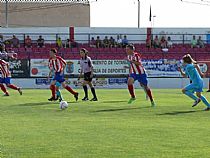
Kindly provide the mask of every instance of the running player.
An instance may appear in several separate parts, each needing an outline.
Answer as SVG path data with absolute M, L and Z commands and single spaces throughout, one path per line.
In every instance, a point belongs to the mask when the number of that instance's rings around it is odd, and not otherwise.
M 96 94 L 95 89 L 92 83 L 93 75 L 93 65 L 91 59 L 88 55 L 88 51 L 86 49 L 82 48 L 80 51 L 81 60 L 80 61 L 81 71 L 79 76 L 79 80 L 82 75 L 84 72 L 84 76 L 83 87 L 85 93 L 85 97 L 81 100 L 86 101 L 89 99 L 88 96 L 88 90 L 87 86 L 88 84 L 91 89 L 91 90 L 93 97 L 90 101 L 98 101 Z
M 200 69 L 196 62 L 190 55 L 191 54 L 186 54 L 188 55 L 183 56 L 183 60 L 184 72 L 180 67 L 179 70 L 180 72 L 183 77 L 190 77 L 190 80 L 193 82 L 191 83 L 182 89 L 182 92 L 189 97 L 195 101 L 192 107 L 194 107 L 201 101 L 208 107 L 204 110 L 207 111 L 209 111 L 210 109 L 210 105 L 206 98 L 201 94 L 203 90 L 203 79 L 200 77 L 204 75 L 203 74 L 200 70 Z M 194 94 L 195 91 L 197 96 L 197 98 Z
M 6 86 L 12 89 L 17 90 L 20 94 L 21 96 L 22 94 L 21 88 L 16 86 L 12 84 L 11 83 L 11 74 L 9 68 L 9 63 L 1 59 L 0 60 L 0 69 L 2 76 L 0 83 L 1 83 L 0 86 L 2 90 L 5 94 L 7 96 L 9 96 L 9 94 L 4 86 L 1 85 L 6 84 Z
M 0 51 L 0 59 L 4 60 L 5 62 L 5 60 L 16 59 L 17 58 L 17 54 L 13 52 L 9 53 L 7 53 L 6 49 L 4 44 L 3 44 Z M 4 96 L 9 96 L 9 94 L 7 90 L 6 89 L 6 88 L 3 83 L 4 79 L 2 78 L 2 74 L 0 70 L 0 87 L 3 92 L 4 92 Z
M 65 84 L 64 73 L 64 72 L 66 65 L 66 61 L 62 58 L 61 57 L 56 55 L 57 54 L 57 50 L 54 48 L 50 50 L 50 54 L 49 65 L 50 72 L 48 77 L 50 77 L 53 72 L 55 73 L 53 80 L 51 83 L 50 90 L 51 88 L 52 94 L 52 98 L 48 99 L 51 101 L 52 100 L 56 100 L 56 88 L 55 86 L 56 82 L 62 83 L 61 84 L 62 86 L 72 94 L 73 94 L 77 102 L 79 93 L 74 91 L 72 88 Z
M 3 80 L 1 72 L 0 73 L 0 87 L 3 92 L 4 92 L 4 96 L 9 96 L 9 94 L 6 88 L 3 83 Z
M 135 52 L 135 47 L 131 44 L 130 44 L 126 46 L 126 52 L 128 56 L 128 62 L 130 62 L 130 74 L 128 80 L 128 89 L 131 96 L 130 100 L 128 102 L 129 104 L 133 102 L 136 98 L 135 96 L 134 89 L 133 85 L 136 80 L 138 80 L 138 81 L 143 88 L 146 92 L 151 102 L 151 106 L 153 107 L 155 106 L 155 102 L 154 102 L 151 90 L 148 86 L 148 84 L 147 75 L 145 70 L 141 62 L 141 55 L 139 53 Z
M 147 101 L 149 98 L 147 94 L 147 92 L 144 86 L 142 87 L 145 93 L 145 97 Z M 130 69 L 130 65 L 131 67 L 130 62 L 128 62 L 128 66 L 124 66 L 125 69 Z M 125 59 L 128 60 L 128 58 Z M 140 86 L 142 86 L 141 83 Z

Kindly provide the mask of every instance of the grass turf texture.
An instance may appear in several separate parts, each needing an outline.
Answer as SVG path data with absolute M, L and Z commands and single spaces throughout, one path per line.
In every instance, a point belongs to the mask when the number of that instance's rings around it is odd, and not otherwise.
M 145 100 L 145 96 L 142 90 L 136 90 L 137 100 L 130 105 L 126 104 L 130 97 L 126 89 L 120 90 L 97 90 L 99 98 L 99 102 L 85 102 L 79 101 L 75 103 L 74 98 L 63 90 L 64 98 L 68 101 L 70 101 L 68 110 L 60 111 L 58 102 L 48 102 L 47 99 L 50 95 L 49 90 L 24 90 L 23 96 L 19 96 L 17 92 L 11 91 L 11 97 L 0 97 L 0 157 L 3 158 L 141 158 L 196 158 L 200 157 L 205 158 L 210 157 L 210 152 L 209 148 L 210 142 L 209 132 L 210 122 L 210 112 L 205 112 L 201 110 L 206 107 L 201 102 L 196 108 L 191 108 L 193 101 L 189 99 L 178 90 L 153 90 L 157 106 L 156 108 L 150 108 L 150 102 Z M 81 101 L 83 95 L 83 91 L 79 89 Z M 204 93 L 210 100 L 209 94 Z

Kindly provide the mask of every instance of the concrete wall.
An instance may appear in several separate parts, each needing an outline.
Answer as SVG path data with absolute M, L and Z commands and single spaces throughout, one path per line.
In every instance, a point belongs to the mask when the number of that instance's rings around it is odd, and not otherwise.
M 183 78 L 149 78 L 149 86 L 154 89 L 180 89 L 184 87 L 185 85 L 189 84 L 189 79 Z M 35 81 L 35 79 L 12 79 L 12 83 L 16 84 L 17 85 L 24 88 L 39 88 L 37 89 L 49 88 L 49 85 L 41 84 L 43 85 L 37 85 Z M 98 88 L 127 88 L 127 85 L 125 84 L 115 84 L 117 85 L 113 85 L 95 86 Z M 208 79 L 204 79 L 204 88 L 208 88 Z M 76 88 L 81 88 L 81 86 L 76 86 L 73 84 L 71 84 L 71 87 Z M 135 87 L 138 88 L 140 87 L 138 82 L 135 82 Z M 74 81 L 73 80 L 77 81 L 76 77 L 75 79 L 72 79 L 71 77 L 70 81 Z
M 54 27 L 67 26 L 80 26 L 85 27 L 83 26 L 89 27 L 90 25 L 90 5 L 88 4 L 83 4 L 63 3 L 9 3 L 9 7 L 8 22 L 9 26 L 21 27 L 46 26 Z M 0 3 L 0 24 L 1 26 L 5 26 L 5 3 Z

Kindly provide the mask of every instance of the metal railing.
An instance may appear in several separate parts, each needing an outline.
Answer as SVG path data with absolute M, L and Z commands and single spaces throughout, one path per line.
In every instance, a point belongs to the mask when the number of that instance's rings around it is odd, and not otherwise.
M 118 34 L 119 35 L 123 36 L 122 37 L 126 35 L 127 39 L 128 39 L 129 43 L 133 43 L 144 44 L 146 43 L 147 34 L 131 34 L 117 33 L 119 34 L 113 33 L 102 33 L 104 34 L 98 33 L 75 33 L 74 38 L 75 42 L 83 44 L 86 43 L 90 43 L 92 37 L 96 40 L 97 37 L 100 37 L 100 39 L 102 42 L 106 35 L 108 38 L 113 37 L 115 40 L 116 42 Z M 66 33 L 40 33 L 12 33 L 14 34 L 8 33 L 2 33 L 3 37 L 4 40 L 8 40 L 12 38 L 13 34 L 17 35 L 16 36 L 20 41 L 20 43 L 24 44 L 25 39 L 28 34 L 34 43 L 36 41 L 40 35 L 45 39 L 45 43 L 56 43 L 56 40 L 59 36 L 64 44 L 66 40 L 70 38 L 70 35 Z M 197 40 L 200 35 L 204 43 L 205 44 L 210 44 L 210 34 L 152 34 L 152 38 L 154 39 L 156 35 L 159 37 L 159 41 L 163 35 L 167 41 L 167 37 L 171 37 L 171 40 L 173 44 L 190 44 L 193 35 L 195 35 Z

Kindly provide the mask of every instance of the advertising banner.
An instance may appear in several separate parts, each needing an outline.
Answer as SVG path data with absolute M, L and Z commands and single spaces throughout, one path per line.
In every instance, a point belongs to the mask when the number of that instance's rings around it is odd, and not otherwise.
M 93 60 L 94 70 L 94 74 L 99 75 L 113 75 L 128 74 L 129 72 L 129 70 L 125 68 L 124 67 L 124 66 L 128 66 L 127 61 L 123 60 Z M 43 59 L 33 59 L 31 60 L 31 64 L 30 73 L 31 77 L 45 77 L 49 74 L 48 61 L 49 60 Z M 70 75 L 72 74 L 76 75 L 80 74 L 80 61 L 78 60 L 73 60 L 71 61 L 67 60 L 67 65 L 65 71 L 64 71 L 66 75 Z
M 19 60 L 20 59 L 9 62 L 11 74 L 12 74 L 12 77 L 17 78 L 28 78 L 29 76 L 29 61 L 27 59 L 23 59 Z
M 181 75 L 179 71 L 178 70 L 178 65 L 180 65 L 180 61 L 179 60 L 167 59 L 162 59 L 158 60 L 142 60 L 142 63 L 146 70 L 148 77 L 181 77 Z M 106 75 L 110 77 L 118 75 L 125 75 L 129 74 L 129 69 L 127 68 L 128 64 L 126 60 L 93 60 L 94 69 L 94 73 L 96 76 L 99 75 Z M 48 60 L 44 59 L 32 59 L 31 61 L 30 76 L 33 77 L 46 77 L 49 73 L 48 64 Z M 71 77 L 71 75 L 78 75 L 80 72 L 80 61 L 78 60 L 73 60 L 71 61 L 67 60 L 67 65 L 65 71 L 64 71 L 67 76 Z M 202 72 L 206 73 L 206 74 L 208 78 L 210 75 L 210 61 L 198 61 L 199 64 Z
M 128 66 L 128 64 L 126 60 L 93 60 L 92 63 L 93 61 L 94 70 L 94 74 L 99 75 L 115 75 L 128 74 L 129 72 L 129 70 L 123 67 Z M 66 74 L 79 74 L 80 72 L 80 61 L 78 60 L 74 60 L 72 61 L 67 61 Z
M 31 59 L 30 75 L 32 77 L 47 77 L 49 73 L 48 62 L 48 60 L 44 59 Z
M 167 59 L 161 59 L 159 60 L 143 60 L 142 62 L 147 73 L 148 77 L 181 77 L 180 72 L 178 70 L 178 65 L 180 65 L 180 61 L 179 60 Z
M 201 72 L 202 72 L 206 75 L 204 76 L 210 78 L 210 61 L 199 61 L 198 63 L 200 67 Z
M 94 78 L 92 81 L 93 85 L 96 87 L 100 88 L 104 88 L 108 86 L 108 79 L 104 78 Z M 70 79 L 66 78 L 66 84 L 70 85 L 74 87 L 78 87 L 78 88 L 82 87 L 82 82 L 83 82 L 82 78 L 81 80 L 79 80 L 76 78 L 74 78 Z M 51 79 L 49 80 L 46 78 L 36 78 L 35 80 L 35 84 L 38 86 L 42 86 L 46 87 L 46 85 L 49 86 L 52 80 Z

